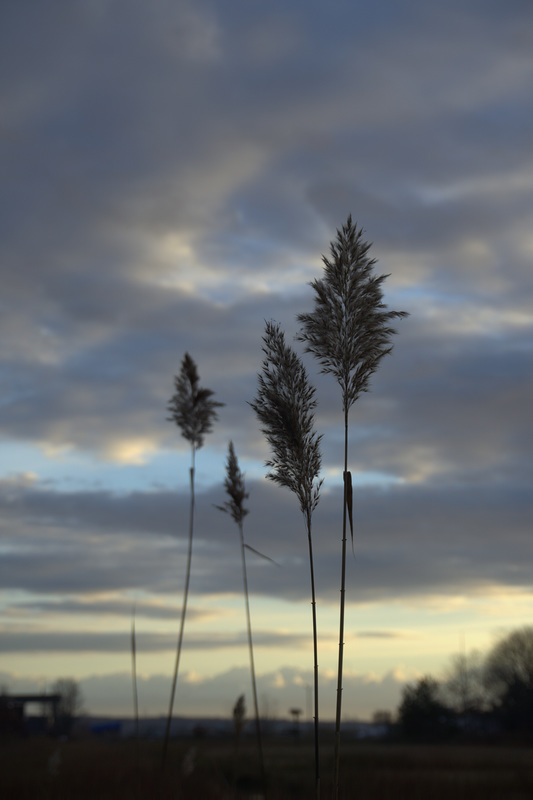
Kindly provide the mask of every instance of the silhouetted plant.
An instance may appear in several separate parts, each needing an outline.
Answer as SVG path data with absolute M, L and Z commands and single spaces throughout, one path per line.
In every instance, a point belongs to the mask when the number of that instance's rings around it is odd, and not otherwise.
M 250 512 L 244 506 L 244 502 L 249 496 L 245 489 L 244 476 L 239 467 L 233 444 L 229 442 L 226 470 L 225 489 L 230 499 L 221 506 L 217 506 L 218 509 L 231 515 L 238 527 L 240 542 L 243 580 L 249 653 L 255 717 L 256 731 L 261 777 L 264 787 L 265 783 L 265 774 L 261 732 L 254 661 L 252 633 L 247 575 L 243 523 L 244 517 Z M 240 699 L 244 706 L 244 695 Z M 234 709 L 234 720 L 237 713 Z
M 335 796 L 338 797 L 343 664 L 347 515 L 349 520 L 353 544 L 352 491 L 351 473 L 348 469 L 348 411 L 362 392 L 368 391 L 370 378 L 385 355 L 391 352 L 390 338 L 396 331 L 388 325 L 392 319 L 407 316 L 406 312 L 386 311 L 381 286 L 387 275 L 375 276 L 372 270 L 376 261 L 367 255 L 371 245 L 362 239 L 363 231 L 352 221 L 351 214 L 330 246 L 331 258 L 323 257 L 325 272 L 323 279 L 313 281 L 311 285 L 315 291 L 315 305 L 313 313 L 297 315 L 303 329 L 297 338 L 306 344 L 306 352 L 312 353 L 322 366 L 322 373 L 332 373 L 341 387 L 345 429 L 344 446 L 342 550 L 339 649 L 335 741 Z
M 305 368 L 297 354 L 285 342 L 284 334 L 277 323 L 267 322 L 262 348 L 265 355 L 261 372 L 258 376 L 258 391 L 255 400 L 250 404 L 256 413 L 272 452 L 272 458 L 265 463 L 271 470 L 266 477 L 275 483 L 288 488 L 298 497 L 305 522 L 308 540 L 311 584 L 314 662 L 315 761 L 315 782 L 317 798 L 320 792 L 319 751 L 318 728 L 319 721 L 318 698 L 318 649 L 314 571 L 311 527 L 312 513 L 318 504 L 321 482 L 318 478 L 321 466 L 320 437 L 314 430 L 315 389 L 310 385 Z
M 195 463 L 196 451 L 204 444 L 204 436 L 211 431 L 213 423 L 218 417 L 216 409 L 224 404 L 213 400 L 214 391 L 199 387 L 199 377 L 196 364 L 189 354 L 185 353 L 181 366 L 179 375 L 174 378 L 176 391 L 169 402 L 168 409 L 171 413 L 169 420 L 175 422 L 181 429 L 182 435 L 191 445 L 190 492 L 189 535 L 185 585 L 175 663 L 163 749 L 162 768 L 164 768 L 167 749 L 183 639 L 190 581 L 194 524 L 195 496 Z
M 236 779 L 236 770 L 239 747 L 241 734 L 245 724 L 246 710 L 245 695 L 241 694 L 238 698 L 233 708 L 234 741 L 233 762 L 232 772 L 234 782 Z
M 132 677 L 133 699 L 133 706 L 135 726 L 136 750 L 136 767 L 138 770 L 139 764 L 139 722 L 138 699 L 137 676 L 136 653 L 136 640 L 135 617 L 135 606 L 133 606 L 132 613 L 131 636 Z

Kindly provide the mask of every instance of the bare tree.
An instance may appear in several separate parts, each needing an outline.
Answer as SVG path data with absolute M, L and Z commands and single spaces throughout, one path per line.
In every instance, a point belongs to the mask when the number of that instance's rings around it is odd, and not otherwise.
M 487 691 L 483 683 L 484 675 L 483 656 L 478 650 L 470 653 L 459 653 L 452 657 L 450 665 L 446 673 L 442 686 L 445 697 L 456 712 L 464 716 L 485 710 L 487 706 Z
M 352 491 L 351 473 L 348 469 L 348 411 L 362 392 L 368 391 L 371 376 L 376 370 L 382 358 L 392 350 L 390 340 L 395 331 L 389 324 L 392 319 L 406 316 L 406 312 L 388 311 L 383 301 L 381 286 L 387 275 L 376 276 L 372 273 L 375 260 L 369 257 L 370 244 L 363 239 L 363 231 L 349 217 L 330 247 L 330 258 L 323 257 L 324 278 L 310 283 L 315 291 L 315 307 L 312 313 L 299 315 L 298 320 L 302 326 L 298 339 L 306 344 L 306 351 L 312 353 L 322 366 L 322 372 L 332 374 L 340 385 L 344 418 L 344 483 L 340 603 L 339 648 L 335 740 L 335 796 L 338 798 L 344 635 L 347 516 L 349 520 L 353 544 Z
M 51 689 L 51 694 L 60 695 L 60 700 L 55 709 L 56 717 L 56 723 L 64 733 L 69 733 L 76 718 L 82 714 L 84 701 L 82 692 L 77 681 L 71 678 L 67 678 L 63 677 L 56 680 Z
M 509 633 L 497 642 L 486 657 L 484 673 L 484 683 L 490 693 L 495 707 L 505 727 L 516 730 L 529 731 L 533 730 L 533 626 L 525 626 Z

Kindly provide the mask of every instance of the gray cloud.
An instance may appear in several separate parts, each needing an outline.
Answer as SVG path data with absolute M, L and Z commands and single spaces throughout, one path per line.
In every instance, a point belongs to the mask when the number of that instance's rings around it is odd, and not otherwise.
M 131 653 L 131 632 L 127 630 L 118 630 L 104 633 L 87 631 L 62 633 L 50 630 L 45 632 L 17 630 L 13 631 L 6 627 L 2 631 L 0 653 L 51 653 L 55 652 L 68 653 Z M 207 650 L 212 651 L 224 648 L 241 648 L 247 645 L 247 635 L 245 631 L 234 634 L 213 631 L 203 635 L 191 633 L 187 635 L 186 649 L 197 651 Z M 288 634 L 274 631 L 264 631 L 259 629 L 254 631 L 254 643 L 256 648 L 278 646 L 294 648 L 308 647 L 309 637 L 305 635 Z M 141 653 L 173 651 L 176 645 L 176 634 L 161 634 L 139 631 L 136 636 L 136 650 Z M 333 636 L 327 635 L 323 638 L 334 640 Z
M 528 587 L 527 565 L 530 557 L 530 489 L 525 478 L 484 476 L 398 485 L 383 489 L 363 487 L 355 491 L 355 557 L 349 563 L 349 598 L 352 602 L 462 591 L 479 592 L 490 586 Z M 187 496 L 155 491 L 122 496 L 103 492 L 67 494 L 30 488 L 16 493 L 9 504 L 3 503 L 5 550 L 0 568 L 3 587 L 48 593 L 90 594 L 95 591 L 146 589 L 165 596 L 180 591 L 186 548 Z M 245 522 L 248 542 L 281 564 L 279 568 L 249 554 L 248 562 L 251 593 L 297 601 L 308 597 L 308 572 L 303 521 L 293 496 L 262 482 L 250 482 L 250 514 Z M 212 507 L 223 497 L 222 488 L 205 490 L 198 495 L 198 520 L 193 568 L 193 591 L 199 594 L 234 593 L 240 581 L 237 538 L 232 521 Z M 325 493 L 317 510 L 314 527 L 318 593 L 322 601 L 336 603 L 340 536 L 340 487 Z M 14 526 L 20 534 L 17 543 L 8 535 Z M 37 532 L 31 520 L 41 520 Z M 176 520 L 181 519 L 181 530 L 175 530 Z
M 110 600 L 106 601 L 89 599 L 79 600 L 65 596 L 61 601 L 44 599 L 18 602 L 15 608 L 7 608 L 5 615 L 20 620 L 24 617 L 33 619 L 37 615 L 59 615 L 90 616 L 99 618 L 113 616 L 119 617 L 130 616 L 132 620 L 146 619 L 169 620 L 177 621 L 181 611 L 181 607 L 158 603 L 151 603 L 121 600 Z M 215 616 L 218 612 L 198 609 L 189 606 L 187 610 L 187 617 L 192 620 L 201 620 Z M 223 615 L 223 610 L 218 613 Z M 120 632 L 121 638 L 124 632 Z

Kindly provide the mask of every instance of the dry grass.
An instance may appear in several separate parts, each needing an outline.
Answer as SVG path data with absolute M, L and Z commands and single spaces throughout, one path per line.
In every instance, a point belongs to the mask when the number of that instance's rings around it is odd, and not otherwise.
M 140 762 L 136 764 L 134 742 L 75 741 L 63 743 L 41 739 L 4 742 L 0 744 L 0 780 L 3 797 L 13 800 L 113 800 L 147 798 L 151 800 L 247 800 L 260 796 L 255 788 L 257 776 L 252 773 L 257 760 L 253 740 L 244 741 L 237 773 L 232 775 L 232 740 L 211 739 L 170 742 L 166 773 L 160 774 L 160 743 L 141 742 Z M 528 800 L 533 797 L 533 753 L 529 747 L 422 746 L 346 743 L 341 760 L 341 797 L 345 800 L 495 800 Z M 306 800 L 314 795 L 313 747 L 311 742 L 296 743 L 289 739 L 270 739 L 264 745 L 270 800 Z M 322 759 L 322 799 L 332 798 L 333 757 L 332 753 Z M 57 775 L 50 774 L 49 761 L 59 750 L 60 756 Z
M 182 435 L 191 445 L 190 493 L 189 530 L 186 573 L 174 670 L 171 688 L 168 714 L 162 754 L 162 770 L 165 767 L 176 688 L 178 679 L 188 600 L 191 571 L 195 508 L 195 468 L 196 453 L 203 445 L 205 435 L 211 431 L 214 422 L 218 417 L 216 409 L 225 405 L 212 399 L 214 391 L 199 387 L 199 377 L 196 364 L 189 354 L 185 353 L 181 366 L 179 375 L 175 377 L 176 392 L 171 399 L 167 409 L 172 413 L 168 421 L 174 421 L 181 429 Z
M 315 389 L 309 382 L 306 369 L 296 352 L 286 344 L 284 334 L 279 324 L 267 321 L 263 342 L 264 359 L 261 372 L 258 376 L 258 389 L 256 397 L 250 405 L 256 413 L 271 450 L 271 457 L 266 463 L 270 470 L 266 477 L 279 485 L 289 489 L 298 497 L 307 532 L 310 571 L 314 667 L 314 690 L 315 794 L 318 800 L 320 793 L 318 650 L 318 642 L 312 532 L 312 515 L 318 503 L 322 481 L 319 477 L 321 467 L 320 436 L 314 431 L 314 413 L 316 406 Z
M 371 244 L 363 240 L 363 229 L 353 222 L 351 214 L 330 245 L 330 258 L 323 256 L 324 276 L 310 283 L 315 292 L 313 313 L 297 315 L 302 327 L 297 339 L 305 343 L 305 350 L 314 355 L 320 363 L 322 372 L 332 374 L 336 379 L 341 390 L 344 419 L 344 496 L 343 500 L 338 671 L 336 705 L 335 774 L 337 784 L 339 779 L 341 722 L 342 712 L 342 685 L 344 650 L 344 631 L 346 570 L 347 516 L 350 524 L 352 547 L 354 543 L 352 481 L 348 463 L 349 410 L 361 394 L 369 390 L 370 380 L 384 356 L 392 352 L 391 338 L 396 332 L 390 325 L 391 321 L 408 315 L 405 311 L 389 311 L 383 301 L 382 284 L 387 275 L 376 276 L 372 271 L 376 261 L 368 255 Z

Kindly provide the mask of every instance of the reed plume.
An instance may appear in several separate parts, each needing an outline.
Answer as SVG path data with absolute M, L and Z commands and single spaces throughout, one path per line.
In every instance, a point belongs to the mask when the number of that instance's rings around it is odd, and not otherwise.
M 175 393 L 168 404 L 168 410 L 172 415 L 167 419 L 174 422 L 181 429 L 182 435 L 191 445 L 190 490 L 189 535 L 185 585 L 175 663 L 162 756 L 162 770 L 165 765 L 175 693 L 178 676 L 186 616 L 190 579 L 194 525 L 195 497 L 195 465 L 196 451 L 202 447 L 205 435 L 211 431 L 213 423 L 218 417 L 216 409 L 225 405 L 213 400 L 214 391 L 199 387 L 199 377 L 196 364 L 189 354 L 185 353 L 178 376 L 175 377 Z
M 312 514 L 318 503 L 321 483 L 318 477 L 321 465 L 320 437 L 314 430 L 315 389 L 310 385 L 305 368 L 297 354 L 286 344 L 284 334 L 277 323 L 267 321 L 262 350 L 265 355 L 261 372 L 258 376 L 258 389 L 256 398 L 250 404 L 260 420 L 261 428 L 271 448 L 272 456 L 266 463 L 270 470 L 266 477 L 278 485 L 288 488 L 297 496 L 305 521 L 308 540 L 311 586 L 314 660 L 314 710 L 315 776 L 316 796 L 320 797 L 318 678 L 318 649 L 314 571 L 311 522 Z
M 246 562 L 246 547 L 244 539 L 243 519 L 250 512 L 243 504 L 249 496 L 245 489 L 244 476 L 239 467 L 238 461 L 232 441 L 229 445 L 226 466 L 226 476 L 224 484 L 229 500 L 217 508 L 231 516 L 237 525 L 239 532 L 244 593 L 251 675 L 255 717 L 256 733 L 261 777 L 264 788 L 266 784 L 262 742 L 255 670 L 249 597 Z M 244 704 L 244 695 L 242 699 Z
M 315 291 L 315 305 L 312 313 L 297 315 L 302 327 L 297 339 L 305 343 L 305 349 L 317 358 L 322 367 L 321 371 L 335 377 L 341 389 L 344 418 L 344 487 L 343 510 L 339 649 L 335 739 L 335 798 L 339 791 L 339 773 L 344 633 L 347 516 L 349 521 L 353 545 L 352 491 L 351 474 L 348 469 L 348 412 L 362 392 L 368 391 L 370 379 L 384 356 L 391 352 L 390 338 L 396 332 L 389 324 L 392 319 L 408 316 L 404 311 L 389 311 L 383 301 L 382 284 L 388 275 L 377 276 L 372 273 L 376 260 L 369 257 L 370 244 L 363 239 L 363 230 L 353 223 L 350 215 L 330 247 L 330 258 L 323 257 L 324 277 L 313 281 L 311 285 Z

